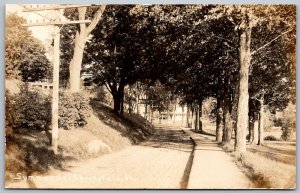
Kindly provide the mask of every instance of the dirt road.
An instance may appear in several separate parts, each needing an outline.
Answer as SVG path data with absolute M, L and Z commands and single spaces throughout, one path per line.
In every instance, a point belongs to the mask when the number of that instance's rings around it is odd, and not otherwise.
M 73 162 L 63 170 L 52 170 L 46 175 L 42 176 L 31 174 L 31 177 L 25 181 L 26 176 L 18 176 L 18 180 L 6 186 L 8 188 L 77 188 L 81 189 L 85 188 L 92 189 L 103 188 L 107 189 L 112 188 L 128 188 L 132 189 L 137 188 L 142 189 L 146 188 L 153 189 L 166 189 L 189 188 L 193 189 L 222 188 L 248 188 L 252 187 L 251 182 L 237 167 L 226 153 L 213 142 L 200 135 L 188 130 L 183 130 L 171 128 L 157 128 L 153 136 L 148 140 L 138 145 L 133 146 L 120 151 L 105 155 L 100 157 L 79 162 Z
M 136 146 L 130 147 L 115 153 L 105 155 L 97 158 L 75 163 L 71 163 L 64 171 L 58 170 L 52 170 L 45 176 L 31 175 L 33 176 L 26 180 L 23 179 L 17 180 L 13 183 L 8 185 L 7 188 L 24 188 L 28 187 L 33 188 L 181 188 L 181 184 L 187 184 L 182 181 L 187 180 L 187 175 L 184 175 L 187 163 L 193 146 L 191 140 L 188 135 L 181 130 L 175 129 L 166 129 L 158 128 L 153 136 L 147 141 Z

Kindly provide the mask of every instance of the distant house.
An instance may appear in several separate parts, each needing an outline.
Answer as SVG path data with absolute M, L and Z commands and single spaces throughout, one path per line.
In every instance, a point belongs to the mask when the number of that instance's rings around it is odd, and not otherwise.
M 29 83 L 30 87 L 35 88 L 50 89 L 48 90 L 53 89 L 53 84 L 48 82 L 37 81 L 35 82 L 31 82 Z

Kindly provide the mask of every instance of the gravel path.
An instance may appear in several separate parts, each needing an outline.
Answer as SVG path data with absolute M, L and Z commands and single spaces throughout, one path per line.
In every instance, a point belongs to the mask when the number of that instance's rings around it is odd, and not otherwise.
M 190 130 L 185 130 L 192 138 L 195 141 L 196 145 L 194 152 L 194 156 L 193 163 L 191 171 L 187 188 L 192 189 L 242 189 L 255 188 L 249 178 L 242 172 L 241 172 L 237 166 L 233 161 L 233 159 L 220 148 L 215 141 L 213 141 L 208 137 L 194 132 Z
M 187 129 L 183 130 L 171 128 L 157 128 L 153 136 L 148 140 L 140 144 L 109 154 L 100 157 L 79 162 L 72 162 L 63 170 L 50 170 L 47 175 L 41 176 L 32 175 L 31 180 L 18 180 L 10 184 L 6 184 L 6 188 L 61 188 L 96 189 L 101 188 L 108 189 L 112 188 L 149 189 L 176 189 L 180 188 L 197 189 L 223 189 L 227 188 L 234 189 L 244 189 L 253 187 L 251 181 L 237 167 L 230 156 L 225 153 L 216 143 L 209 138 Z
M 21 180 L 5 187 L 9 188 L 25 188 L 27 187 L 34 188 L 105 188 L 180 188 L 187 163 L 193 146 L 189 136 L 181 130 L 171 129 L 157 129 L 155 135 L 149 140 L 137 146 L 133 146 L 117 152 L 81 162 L 73 163 L 63 171 L 59 170 L 52 170 L 45 176 L 34 176 L 37 180 Z M 49 177 L 45 181 L 44 177 Z

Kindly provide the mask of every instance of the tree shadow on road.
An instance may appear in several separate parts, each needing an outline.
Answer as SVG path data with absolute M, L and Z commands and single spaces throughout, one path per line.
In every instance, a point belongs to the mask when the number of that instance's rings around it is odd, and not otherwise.
M 191 140 L 189 135 L 187 135 L 184 131 L 180 130 L 172 130 L 168 129 L 158 128 L 159 129 L 155 129 L 155 131 L 151 137 L 146 141 L 140 144 L 141 145 L 146 146 L 150 146 L 156 148 L 165 148 L 178 150 L 185 151 L 191 151 L 193 147 L 193 145 L 192 140 Z

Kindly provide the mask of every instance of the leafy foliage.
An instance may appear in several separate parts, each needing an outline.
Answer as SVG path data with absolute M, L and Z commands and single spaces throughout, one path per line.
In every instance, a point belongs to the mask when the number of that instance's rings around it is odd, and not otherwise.
M 267 135 L 269 136 L 264 137 L 264 140 L 273 141 L 277 141 L 277 138 L 276 137 L 272 135 Z
M 14 111 L 13 116 L 13 129 L 26 129 L 40 131 L 44 130 L 48 130 L 51 123 L 51 101 L 49 97 L 40 93 L 36 90 L 29 90 L 26 85 L 21 88 L 21 93 L 12 97 L 13 111 Z
M 60 93 L 59 114 L 59 127 L 66 129 L 70 129 L 74 127 L 82 127 L 87 124 L 87 119 L 90 115 L 91 113 L 91 109 L 89 105 L 89 100 L 88 98 L 77 93 L 71 94 L 72 93 L 62 92 L 64 93 Z
M 25 23 L 25 19 L 22 18 L 14 14 L 8 14 L 6 20 L 6 53 L 5 57 L 6 61 L 6 76 L 12 78 L 18 78 L 23 80 L 21 81 L 34 81 L 41 80 L 45 78 L 49 78 L 51 74 L 51 67 L 50 63 L 45 54 L 45 49 L 42 44 L 38 39 L 34 38 L 31 32 L 26 28 L 21 25 Z
M 13 119 L 14 121 L 14 116 L 12 100 L 12 96 L 8 90 L 6 90 L 5 97 L 5 133 L 7 137 L 12 137 L 13 133 L 13 128 L 14 124 Z
M 289 104 L 285 110 L 284 111 L 284 115 L 282 121 L 282 134 L 281 138 L 284 140 L 290 140 L 296 130 L 296 106 L 291 103 L 289 103 Z

